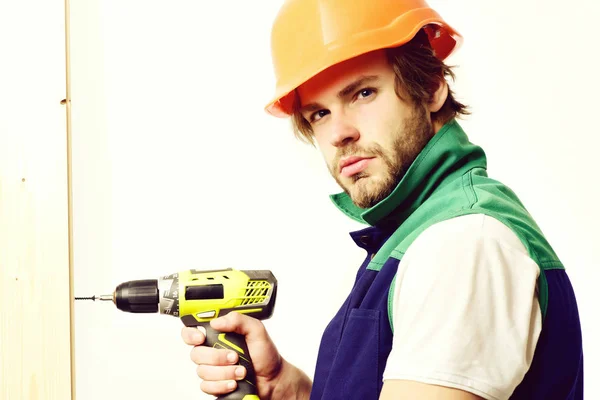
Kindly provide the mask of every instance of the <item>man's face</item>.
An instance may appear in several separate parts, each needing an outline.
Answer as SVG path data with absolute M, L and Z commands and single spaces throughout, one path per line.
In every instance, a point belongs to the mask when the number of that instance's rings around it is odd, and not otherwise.
M 331 175 L 358 207 L 369 208 L 387 197 L 396 186 L 419 153 L 434 134 L 427 107 L 410 104 L 400 99 L 395 93 L 395 75 L 383 51 L 377 51 L 340 63 L 316 76 L 298 88 L 302 115 L 311 124 L 317 144 L 322 152 Z

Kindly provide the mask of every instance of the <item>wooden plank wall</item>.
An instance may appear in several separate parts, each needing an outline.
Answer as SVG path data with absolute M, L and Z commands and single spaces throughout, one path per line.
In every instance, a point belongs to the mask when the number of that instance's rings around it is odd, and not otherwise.
M 70 242 L 67 113 L 69 106 L 67 87 L 66 27 L 68 4 L 63 0 L 20 0 L 0 3 L 0 159 L 0 398 L 8 400 L 72 400 L 72 320 Z

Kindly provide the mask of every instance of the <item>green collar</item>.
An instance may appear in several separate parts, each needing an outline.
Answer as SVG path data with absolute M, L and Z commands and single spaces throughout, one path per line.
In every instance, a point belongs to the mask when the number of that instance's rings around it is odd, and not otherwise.
M 335 205 L 343 212 L 351 218 L 359 222 L 374 226 L 390 223 L 399 225 L 430 196 L 433 192 L 442 187 L 445 183 L 475 167 L 487 168 L 487 161 L 483 149 L 469 142 L 468 137 L 456 120 L 453 119 L 442 127 L 438 133 L 430 140 L 412 164 L 403 178 L 389 196 L 370 208 L 366 209 L 356 206 L 347 194 L 343 192 L 329 196 Z

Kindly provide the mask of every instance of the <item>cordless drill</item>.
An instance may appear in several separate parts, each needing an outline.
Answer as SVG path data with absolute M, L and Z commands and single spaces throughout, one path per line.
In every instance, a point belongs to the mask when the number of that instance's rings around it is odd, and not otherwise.
M 233 350 L 239 354 L 239 364 L 245 367 L 247 371 L 245 379 L 238 382 L 237 390 L 221 397 L 217 400 L 259 400 L 256 385 L 256 375 L 244 336 L 236 333 L 220 333 L 209 326 L 211 320 L 234 311 L 262 320 L 270 318 L 273 312 L 276 298 L 277 280 L 269 270 L 245 270 L 227 269 L 202 271 L 191 269 L 154 279 L 128 281 L 118 285 L 113 294 L 88 297 L 76 297 L 75 300 L 92 300 L 111 301 L 122 311 L 134 313 L 159 313 L 179 317 L 187 327 L 203 326 L 206 330 L 205 346 Z

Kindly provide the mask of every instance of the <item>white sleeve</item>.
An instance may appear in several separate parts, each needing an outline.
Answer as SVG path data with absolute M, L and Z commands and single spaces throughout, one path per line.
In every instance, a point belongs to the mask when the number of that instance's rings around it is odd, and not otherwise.
M 410 246 L 399 265 L 393 295 L 393 310 L 392 319 L 394 330 L 393 344 L 383 376 L 384 380 L 401 379 L 452 387 L 471 392 L 486 399 L 508 399 L 530 367 L 541 328 L 541 314 L 537 294 L 538 267 L 515 234 L 496 219 L 480 214 L 454 218 L 429 227 Z

